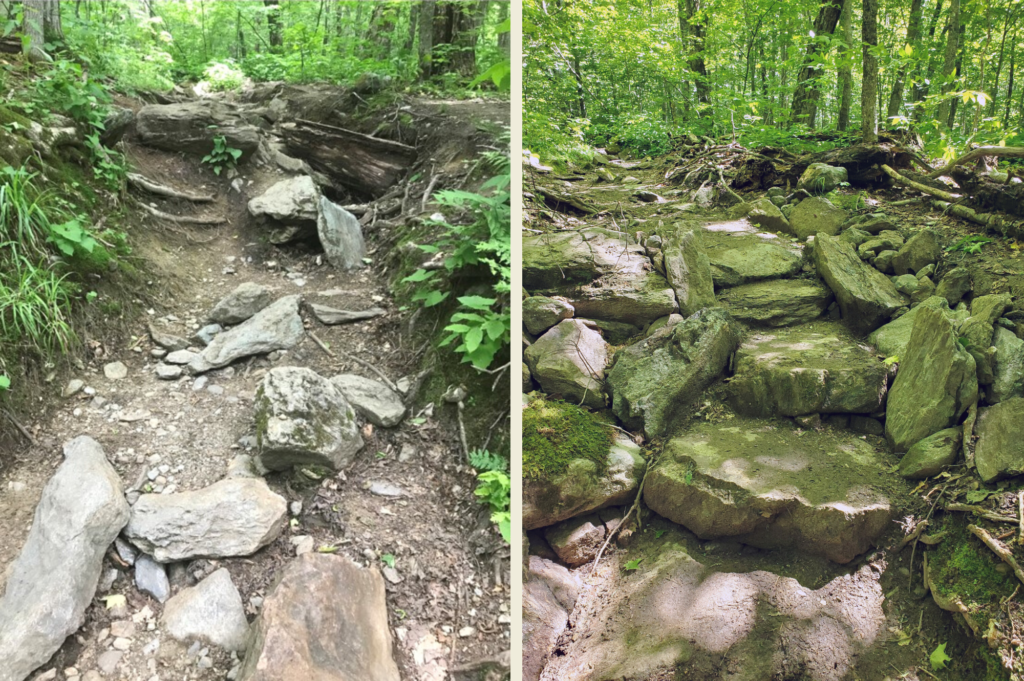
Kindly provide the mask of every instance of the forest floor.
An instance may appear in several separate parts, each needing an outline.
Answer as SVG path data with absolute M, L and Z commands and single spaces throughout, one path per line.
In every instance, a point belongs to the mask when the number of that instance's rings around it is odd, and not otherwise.
M 129 136 L 125 151 L 133 171 L 184 191 L 217 195 L 199 212 L 222 215 L 228 222 L 217 227 L 166 226 L 147 216 L 132 230 L 133 249 L 149 279 L 147 290 L 128 294 L 142 313 L 125 321 L 129 333 L 88 340 L 91 356 L 67 377 L 83 380 L 86 389 L 69 398 L 57 398 L 64 386 L 55 381 L 35 416 L 22 423 L 35 441 L 16 440 L 5 452 L 0 475 L 0 592 L 4 570 L 22 549 L 41 491 L 62 459 L 61 444 L 84 433 L 99 441 L 128 490 L 141 485 L 154 468 L 180 491 L 198 489 L 221 479 L 234 456 L 255 450 L 253 399 L 262 378 L 274 366 L 302 366 L 328 377 L 347 371 L 377 378 L 365 366 L 325 349 L 311 338 L 367 362 L 392 380 L 415 377 L 423 368 L 424 334 L 414 333 L 389 288 L 389 252 L 394 236 L 379 228 L 366 234 L 370 267 L 350 272 L 336 270 L 313 248 L 271 246 L 247 209 L 247 201 L 284 176 L 277 168 L 252 161 L 239 168 L 235 184 L 195 158 L 140 146 Z M 454 405 L 441 401 L 440 370 L 426 381 L 409 417 L 394 429 L 363 427 L 366 446 L 350 468 L 331 477 L 296 470 L 267 476 L 268 484 L 291 503 L 293 522 L 281 537 L 253 556 L 176 565 L 169 573 L 175 590 L 218 567 L 227 567 L 252 619 L 282 565 L 295 556 L 294 536 L 313 536 L 314 546 L 383 568 L 382 555 L 395 557 L 386 592 L 396 659 L 404 679 L 476 678 L 478 664 L 499 658 L 510 647 L 510 594 L 509 551 L 472 492 L 477 480 L 462 451 Z M 304 302 L 352 310 L 384 307 L 388 314 L 362 323 L 322 326 L 303 308 L 307 337 L 295 348 L 272 358 L 251 358 L 201 376 L 169 381 L 157 379 L 148 324 L 158 320 L 186 339 L 205 323 L 207 312 L 220 299 L 244 281 L 265 285 L 278 297 L 301 293 Z M 138 680 L 223 680 L 238 660 L 213 646 L 201 655 L 213 664 L 204 669 L 195 650 L 153 633 L 162 605 L 135 588 L 130 571 L 108 569 L 117 565 L 111 556 L 85 623 L 42 670 L 56 670 L 55 679 L 68 679 L 97 669 L 97 657 L 109 648 L 112 617 L 102 598 L 122 593 L 141 633 L 134 637 L 111 678 Z M 433 147 L 420 149 L 424 157 L 437 151 L 439 139 L 458 139 L 480 149 L 490 147 L 480 127 L 509 125 L 508 103 L 489 101 L 452 102 L 416 100 L 411 110 L 434 121 Z M 172 214 L 192 214 L 198 209 L 187 201 L 142 199 Z M 496 404 L 481 397 L 480 403 L 499 408 L 469 417 L 491 423 L 508 401 L 503 392 Z M 116 360 L 128 366 L 127 379 L 109 380 L 102 366 Z M 382 482 L 399 489 L 398 496 L 380 497 L 369 488 Z M 423 195 L 426 176 L 416 190 Z
M 962 462 L 941 476 L 917 485 L 911 481 L 886 491 L 893 506 L 894 523 L 876 543 L 876 549 L 844 566 L 791 549 L 761 551 L 726 541 L 702 541 L 685 528 L 653 514 L 642 504 L 643 531 L 604 556 L 601 567 L 594 575 L 592 562 L 572 570 L 584 582 L 570 624 L 541 679 L 585 678 L 564 657 L 586 649 L 588 636 L 608 636 L 596 623 L 611 617 L 616 585 L 629 574 L 622 569 L 626 562 L 640 559 L 650 566 L 667 545 L 681 546 L 710 572 L 749 573 L 760 569 L 797 580 L 804 588 L 819 589 L 842 575 L 852 575 L 866 565 L 880 566 L 886 620 L 884 635 L 858 658 L 849 679 L 998 679 L 987 674 L 985 657 L 998 667 L 996 655 L 1019 657 L 1021 641 L 1015 637 L 985 639 L 975 634 L 960 616 L 940 609 L 920 584 L 923 545 L 898 549 L 908 531 L 906 521 L 928 517 L 941 489 L 946 502 L 974 490 L 990 491 L 989 505 L 1016 518 L 1017 484 L 1010 480 L 986 487 Z M 612 159 L 590 168 L 551 169 L 524 162 L 524 229 L 536 233 L 598 227 L 619 231 L 662 234 L 656 228 L 680 220 L 701 223 L 728 221 L 728 208 L 701 208 L 694 204 L 694 187 L 683 187 L 680 176 L 666 182 L 666 175 L 687 161 L 686 153 L 641 160 Z M 892 205 L 917 193 L 893 186 L 871 190 L 845 189 L 840 191 L 843 205 L 853 214 L 884 212 L 902 228 L 934 228 L 941 232 L 943 246 L 955 244 L 965 236 L 985 234 L 984 229 L 920 204 Z M 1019 300 L 1024 294 L 1024 266 L 1018 242 L 988 234 L 993 240 L 976 252 L 945 252 L 942 269 L 963 266 L 971 273 L 975 296 L 1007 292 Z M 1004 611 L 1009 630 L 1024 631 L 1024 618 L 1012 597 L 1017 595 L 1011 576 L 997 598 L 983 607 Z M 734 417 L 719 393 L 720 383 L 706 392 L 693 418 L 718 423 Z M 700 671 L 682 666 L 650 679 L 707 679 L 732 678 L 720 670 L 703 677 Z M 893 468 L 899 460 L 880 435 L 862 435 Z M 944 512 L 937 508 L 929 532 L 945 523 L 961 531 L 962 514 Z M 930 666 L 929 655 L 942 643 L 952 661 L 941 671 Z M 531 534 L 531 552 L 558 561 L 539 532 Z M 996 567 L 1000 562 L 972 537 L 971 545 L 985 563 Z M 738 192 L 745 202 L 764 197 L 763 191 Z M 653 192 L 658 200 L 640 200 L 637 192 Z M 584 202 L 586 211 L 570 205 L 564 197 Z M 598 174 L 607 168 L 615 175 L 611 183 Z

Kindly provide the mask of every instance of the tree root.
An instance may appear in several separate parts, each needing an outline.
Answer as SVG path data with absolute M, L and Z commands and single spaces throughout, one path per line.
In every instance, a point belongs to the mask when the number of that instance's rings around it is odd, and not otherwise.
M 964 504 L 947 504 L 943 510 L 949 511 L 974 513 L 980 518 L 994 522 L 1017 524 L 1019 519 L 1015 517 L 1002 515 L 991 512 L 980 506 Z
M 1004 545 L 991 536 L 987 531 L 974 525 L 968 525 L 968 529 L 980 539 L 998 556 L 1008 565 L 1011 567 L 1018 580 L 1024 583 L 1024 572 L 1013 556 L 1010 550 Z
M 209 225 L 224 224 L 228 221 L 222 217 L 205 217 L 177 216 L 169 214 L 140 202 L 140 206 L 155 217 L 172 222 L 184 224 Z
M 1010 235 L 1012 223 L 995 214 L 978 213 L 974 210 L 958 203 L 962 198 L 954 194 L 921 184 L 902 175 L 885 164 L 881 164 L 881 169 L 898 183 L 941 200 L 931 202 L 933 206 L 945 212 L 977 224 L 984 226 L 1002 234 Z
M 182 199 L 199 203 L 211 202 L 216 198 L 212 195 L 198 195 L 182 192 L 167 186 L 154 182 L 143 176 L 135 173 L 127 173 L 127 179 L 128 183 L 153 194 L 173 198 Z

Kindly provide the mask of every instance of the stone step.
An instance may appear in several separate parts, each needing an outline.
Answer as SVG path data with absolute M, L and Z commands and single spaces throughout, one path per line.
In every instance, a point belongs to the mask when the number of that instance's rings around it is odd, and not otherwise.
M 818 280 L 794 279 L 755 282 L 721 290 L 718 295 L 718 303 L 727 309 L 734 318 L 752 326 L 763 327 L 780 327 L 808 323 L 820 318 L 833 300 L 833 293 Z
M 668 442 L 658 465 L 650 473 L 644 487 L 644 500 L 654 512 L 688 528 L 703 540 L 727 537 L 761 548 L 791 547 L 845 564 L 865 552 L 890 524 L 894 512 L 882 486 L 896 485 L 901 478 L 889 472 L 888 460 L 871 445 L 854 434 L 831 429 L 798 433 L 787 421 L 737 420 L 719 424 L 702 424 Z
M 801 271 L 803 264 L 802 245 L 790 242 L 787 238 L 766 232 L 761 232 L 746 220 L 717 222 L 704 225 L 704 245 L 711 267 L 713 281 L 716 288 L 736 286 L 762 280 L 793 277 Z

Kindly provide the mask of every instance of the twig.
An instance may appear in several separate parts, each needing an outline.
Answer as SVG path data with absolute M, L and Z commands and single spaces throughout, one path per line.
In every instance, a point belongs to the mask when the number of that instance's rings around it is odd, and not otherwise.
M 934 179 L 948 173 L 956 166 L 961 165 L 979 157 L 990 156 L 1024 157 L 1024 147 L 979 147 L 954 160 L 947 165 L 934 171 L 929 174 L 930 179 Z
M 140 202 L 140 206 L 155 217 L 177 223 L 206 225 L 217 224 L 223 224 L 227 222 L 226 218 L 220 217 L 209 218 L 203 217 L 181 216 L 176 216 L 164 212 Z
M 466 435 L 463 416 L 464 404 L 461 400 L 457 404 L 457 408 L 459 431 L 461 443 L 468 463 L 470 460 L 470 452 Z
M 3 409 L 3 413 L 7 418 L 17 429 L 21 434 L 31 445 L 35 446 L 35 441 L 24 426 L 19 423 L 13 415 L 7 409 Z
M 369 369 L 379 376 L 385 384 L 395 392 L 400 392 L 395 384 L 382 372 L 378 368 L 363 360 L 340 349 L 336 351 L 347 359 L 349 359 L 358 363 Z
M 913 575 L 913 563 L 919 536 L 914 539 L 909 567 L 910 573 L 908 581 L 908 589 L 912 587 Z M 945 486 L 943 486 L 932 505 L 924 521 L 925 524 L 929 521 L 933 513 L 938 502 L 945 492 Z
M 307 335 L 326 353 L 332 358 L 336 357 L 335 353 L 321 340 L 317 337 L 313 331 L 307 331 Z
M 948 504 L 943 508 L 947 511 L 953 511 L 973 513 L 983 519 L 995 522 L 1016 524 L 1020 521 L 1015 517 L 1002 515 L 990 512 L 982 507 L 978 506 L 963 504 Z
M 996 540 L 985 530 L 972 524 L 967 528 L 980 539 L 1007 564 L 1011 567 L 1018 580 L 1024 583 L 1024 571 L 1014 558 L 1010 550 L 1001 543 Z
M 647 476 L 653 467 L 655 463 L 653 459 L 648 463 L 633 503 L 628 512 L 610 533 L 596 556 L 590 576 L 594 575 L 597 569 L 603 553 L 614 536 L 626 523 L 634 511 L 638 510 Z
M 431 179 L 423 195 L 421 202 L 421 212 L 426 212 L 430 195 L 440 178 L 440 175 L 434 175 Z
M 1018 541 L 1019 544 L 1024 544 L 1024 491 L 1018 491 L 1017 500 L 1018 498 L 1019 526 L 1020 531 Z

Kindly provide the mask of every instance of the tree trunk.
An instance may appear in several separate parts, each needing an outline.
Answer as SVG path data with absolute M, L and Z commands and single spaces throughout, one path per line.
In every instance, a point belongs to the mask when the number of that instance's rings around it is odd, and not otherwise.
M 912 0 L 911 12 L 908 26 L 906 44 L 913 50 L 912 55 L 916 60 L 922 31 L 923 11 L 923 0 Z M 887 121 L 898 115 L 903 103 L 905 81 L 909 66 L 905 64 L 899 68 L 888 105 L 887 112 Z
M 453 70 L 465 77 L 475 76 L 477 71 L 476 62 L 476 47 L 479 31 L 483 18 L 481 12 L 484 2 L 474 1 L 470 2 L 458 2 L 451 5 L 454 17 L 452 44 L 458 48 L 452 55 L 450 63 Z
M 1008 77 L 1008 90 L 1006 98 L 1006 104 L 1003 119 L 1003 124 L 1005 128 L 1009 123 L 1015 80 L 1015 62 L 1017 43 L 1016 44 L 1017 27 L 1014 28 L 1014 36 L 1011 42 L 1011 56 Z
M 280 9 L 278 0 L 264 0 L 264 4 L 267 8 L 267 21 L 269 33 L 269 44 L 273 47 L 281 47 L 283 43 L 282 38 L 280 22 Z
M 815 82 L 822 72 L 814 64 L 814 58 L 819 49 L 819 43 L 813 40 L 809 45 L 797 81 L 797 87 L 794 95 L 792 109 L 794 122 L 804 124 L 814 129 L 820 89 Z M 831 35 L 837 26 L 844 4 L 853 0 L 823 0 L 814 23 L 815 36 Z
M 960 0 L 951 0 L 948 28 L 947 43 L 944 55 L 942 72 L 943 82 L 941 90 L 943 94 L 950 92 L 956 61 L 960 16 Z M 936 119 L 948 125 L 951 109 L 951 101 L 947 99 L 940 103 L 937 112 Z
M 872 50 L 877 47 L 877 22 L 878 0 L 863 0 L 862 38 L 863 44 L 862 101 L 862 142 L 866 144 L 874 144 L 877 140 L 878 70 L 877 58 Z
M 981 61 L 979 80 L 980 84 L 979 89 L 984 92 L 985 90 L 985 69 L 986 63 L 989 59 L 992 33 L 991 8 L 991 0 L 986 1 L 986 23 L 987 27 L 985 46 Z M 976 103 L 973 127 L 973 131 L 977 132 L 980 121 L 982 106 Z M 996 92 L 993 92 L 991 96 L 995 97 Z
M 990 117 L 995 115 L 996 105 L 996 100 L 998 99 L 999 85 L 1004 62 L 1006 38 L 1009 27 L 1016 12 L 1007 10 L 1007 15 L 1005 19 L 1002 34 L 1000 45 L 999 56 L 996 69 L 994 86 L 993 87 L 987 115 Z
M 417 33 L 418 24 L 418 20 L 420 13 L 420 9 L 415 2 L 408 3 L 409 12 L 408 16 L 409 26 L 407 36 L 403 47 L 406 52 L 411 52 L 414 46 Z
M 702 4 L 703 0 L 678 0 L 677 6 L 679 16 L 680 32 L 688 68 L 694 74 L 693 79 L 696 92 L 696 101 L 700 104 L 710 104 L 710 86 L 708 82 L 706 66 L 703 55 L 708 24 L 708 15 Z M 705 107 L 699 107 L 700 115 L 709 115 Z M 750 78 L 753 82 L 753 73 Z
M 916 103 L 923 101 L 928 92 L 930 83 L 933 73 L 932 61 L 929 58 L 926 78 L 915 78 L 915 83 L 913 89 L 913 101 Z M 934 40 L 935 33 L 943 4 L 943 0 L 938 0 L 933 11 L 928 32 L 928 45 L 931 46 Z M 923 107 L 917 107 L 914 112 L 915 120 L 920 120 L 923 114 Z
M 418 49 L 420 73 L 425 78 L 429 78 L 432 74 L 432 57 L 434 24 L 436 5 L 436 0 L 424 0 L 420 3 L 419 30 L 419 42 Z
M 852 74 L 850 64 L 844 56 L 843 63 L 839 70 L 839 80 L 840 102 L 837 126 L 838 131 L 846 131 L 849 126 L 852 97 Z M 853 2 L 844 2 L 844 6 L 841 16 L 841 23 L 845 45 L 844 53 L 852 53 L 853 38 L 852 25 L 852 10 Z
M 26 0 L 22 3 L 23 11 L 23 33 L 29 39 L 25 47 L 25 52 L 31 55 L 37 50 L 39 54 L 46 54 L 45 44 L 48 39 L 59 39 L 63 38 L 62 28 L 60 18 L 59 3 L 54 0 Z

